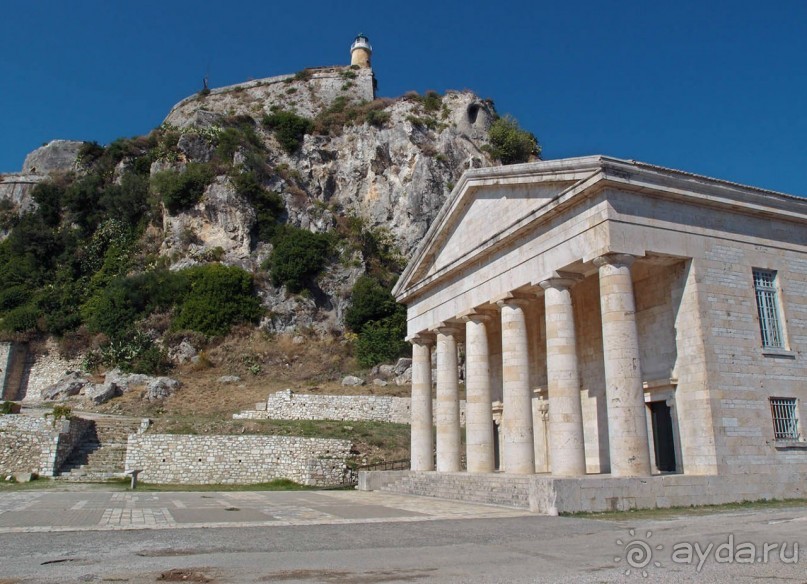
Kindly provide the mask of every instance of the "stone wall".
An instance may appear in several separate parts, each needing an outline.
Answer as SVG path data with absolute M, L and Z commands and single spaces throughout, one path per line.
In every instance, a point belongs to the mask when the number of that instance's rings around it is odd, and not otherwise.
M 26 362 L 26 372 L 21 384 L 21 393 L 20 398 L 25 402 L 40 402 L 41 391 L 59 380 L 69 371 L 81 371 L 82 358 L 65 359 L 60 356 L 57 343 L 52 339 L 48 339 L 43 346 L 29 352 Z
M 197 94 L 184 99 L 172 108 L 165 120 L 168 124 L 184 127 L 191 121 L 198 110 L 219 111 L 230 111 L 234 115 L 254 115 L 253 104 L 258 103 L 266 104 L 265 113 L 270 113 L 269 107 L 274 104 L 280 104 L 302 116 L 314 117 L 336 99 L 342 97 L 354 102 L 373 101 L 375 91 L 373 69 L 354 69 L 344 66 L 307 69 L 305 75 L 288 74 L 250 81 L 231 86 L 213 89 L 205 97 Z
M 93 422 L 79 418 L 55 421 L 50 418 L 42 418 L 23 415 L 1 415 L 0 420 L 0 474 L 20 472 L 29 472 L 48 477 L 54 476 Z
M 161 484 L 253 484 L 284 478 L 309 486 L 327 486 L 341 484 L 349 471 L 345 462 L 350 452 L 351 442 L 346 440 L 254 435 L 228 436 L 203 436 L 156 434 L 145 434 L 129 436 L 125 469 L 143 469 L 139 477 L 145 482 Z
M 331 420 L 352 421 L 374 421 L 410 424 L 411 398 L 365 395 L 356 396 L 295 394 L 287 388 L 269 396 L 265 404 L 256 404 L 257 409 L 234 414 L 233 419 Z M 460 400 L 460 417 L 461 425 L 465 425 L 465 400 Z

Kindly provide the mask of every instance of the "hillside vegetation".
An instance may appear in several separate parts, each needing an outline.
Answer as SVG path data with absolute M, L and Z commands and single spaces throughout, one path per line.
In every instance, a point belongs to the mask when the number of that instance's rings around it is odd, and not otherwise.
M 31 190 L 32 206 L 25 212 L 3 199 L 0 220 L 7 235 L 0 245 L 0 332 L 9 339 L 59 338 L 64 354 L 82 355 L 88 371 L 117 367 L 127 371 L 154 373 L 172 369 L 171 350 L 186 340 L 202 353 L 223 345 L 233 329 L 262 331 L 268 340 L 281 333 L 301 335 L 309 341 L 331 338 L 343 359 L 325 374 L 333 381 L 346 368 L 367 367 L 405 355 L 405 313 L 388 292 L 457 178 L 468 167 L 501 162 L 522 162 L 539 154 L 538 142 L 509 118 L 498 120 L 492 105 L 468 93 L 409 95 L 397 100 L 357 101 L 350 96 L 351 77 L 344 74 L 343 95 L 319 105 L 314 116 L 306 116 L 293 102 L 310 80 L 304 75 L 284 83 L 287 100 L 268 103 L 251 99 L 248 91 L 232 90 L 246 114 L 215 110 L 204 94 L 196 97 L 194 119 L 179 125 L 166 123 L 145 136 L 118 140 L 105 147 L 85 142 L 73 167 L 54 173 Z M 480 106 L 490 113 L 486 122 L 477 116 Z

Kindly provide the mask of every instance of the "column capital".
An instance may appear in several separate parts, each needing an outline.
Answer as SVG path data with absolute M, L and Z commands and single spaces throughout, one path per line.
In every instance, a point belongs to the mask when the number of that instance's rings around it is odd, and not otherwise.
M 495 303 L 497 306 L 501 308 L 505 306 L 513 307 L 517 307 L 524 308 L 529 304 L 531 300 L 528 296 L 524 295 L 512 295 L 496 300 Z
M 434 345 L 436 339 L 434 334 L 430 332 L 422 332 L 406 338 L 406 341 L 414 345 L 429 346 Z
M 539 282 L 539 286 L 545 290 L 550 288 L 561 289 L 567 289 L 583 279 L 583 275 L 572 272 L 558 271 L 553 273 L 553 275 Z
M 611 265 L 630 268 L 637 258 L 637 256 L 621 253 L 609 253 L 598 257 L 593 260 L 594 266 L 601 267 L 605 265 Z
M 459 320 L 464 323 L 470 322 L 479 323 L 486 323 L 491 321 L 498 316 L 498 312 L 493 310 L 478 309 L 462 312 L 458 319 Z
M 460 335 L 464 332 L 464 327 L 461 323 L 449 322 L 441 322 L 430 330 L 435 333 L 441 335 L 456 337 Z

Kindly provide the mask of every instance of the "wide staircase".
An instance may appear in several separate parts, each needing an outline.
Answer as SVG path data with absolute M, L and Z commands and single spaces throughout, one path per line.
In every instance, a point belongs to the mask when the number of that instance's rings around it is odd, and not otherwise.
M 93 418 L 93 424 L 87 431 L 80 442 L 60 469 L 58 479 L 67 481 L 80 482 L 87 482 L 103 480 L 121 476 L 125 470 L 125 460 L 128 438 L 129 434 L 137 433 L 141 420 L 137 418 L 105 417 Z
M 421 473 L 406 471 L 390 473 L 391 480 L 382 485 L 379 490 L 389 492 L 424 496 L 525 509 L 530 509 L 529 495 L 530 478 L 495 473 L 481 474 L 457 473 Z

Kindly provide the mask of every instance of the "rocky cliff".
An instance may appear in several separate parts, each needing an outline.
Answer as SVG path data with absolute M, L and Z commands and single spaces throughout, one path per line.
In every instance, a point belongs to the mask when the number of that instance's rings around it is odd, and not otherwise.
M 151 162 L 150 175 L 167 170 L 183 171 L 191 163 L 207 163 L 219 156 L 216 174 L 194 206 L 173 213 L 162 207 L 162 220 L 149 227 L 144 236 L 155 243 L 174 270 L 213 259 L 258 273 L 273 246 L 256 236 L 258 216 L 254 207 L 234 184 L 233 169 L 245 168 L 259 158 L 261 187 L 282 197 L 286 223 L 314 232 L 331 232 L 346 218 L 359 219 L 364 229 L 385 233 L 403 257 L 409 257 L 464 169 L 492 164 L 484 149 L 488 128 L 496 116 L 491 103 L 467 91 L 407 95 L 396 99 L 375 99 L 375 81 L 372 70 L 347 67 L 320 68 L 203 92 L 179 102 L 170 112 L 159 132 L 176 136 L 172 152 L 159 154 Z M 270 330 L 283 331 L 303 326 L 321 330 L 341 329 L 351 287 L 367 267 L 360 250 L 346 261 L 332 262 L 317 279 L 317 295 L 291 295 L 265 278 L 259 280 L 261 299 L 268 313 L 262 325 Z M 5 213 L 31 209 L 30 190 L 35 184 L 61 173 L 82 172 L 82 161 L 77 159 L 81 143 L 58 141 L 30 154 L 20 174 L 0 176 L 0 199 Z M 287 111 L 310 123 L 296 148 L 285 146 L 266 123 L 267 116 Z M 222 132 L 235 122 L 248 125 L 257 142 L 250 147 L 236 146 L 222 166 L 220 144 Z M 119 175 L 134 161 L 125 155 L 114 171 Z

